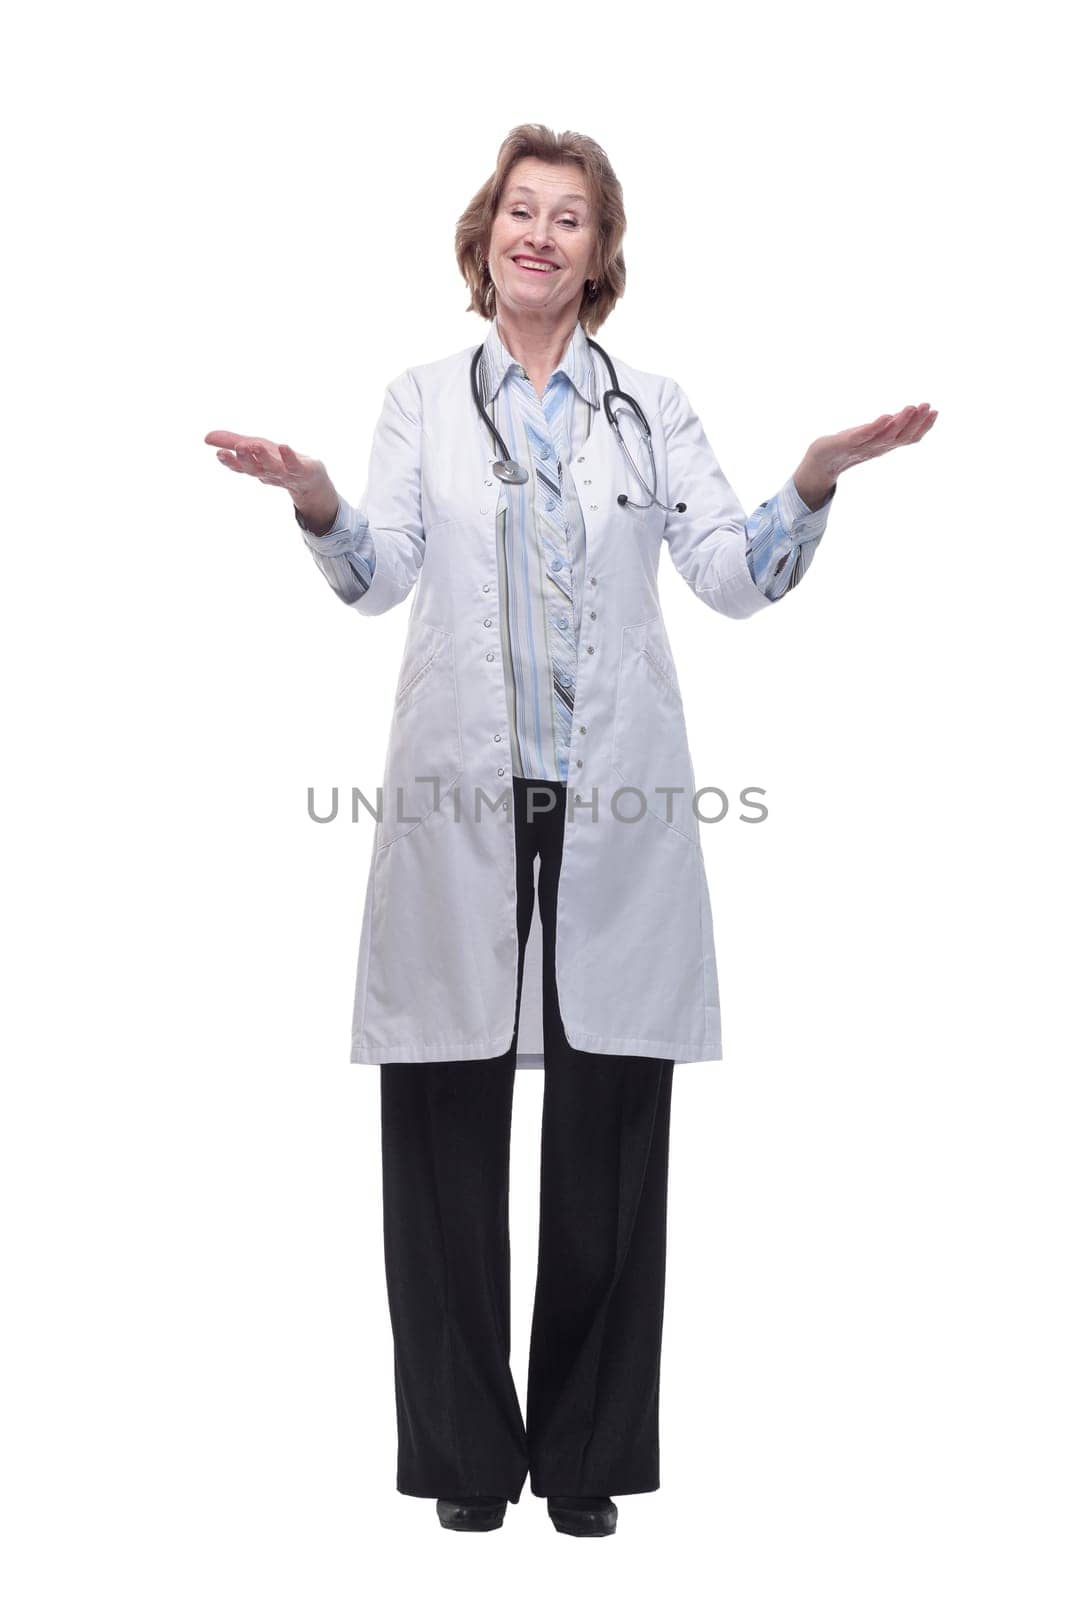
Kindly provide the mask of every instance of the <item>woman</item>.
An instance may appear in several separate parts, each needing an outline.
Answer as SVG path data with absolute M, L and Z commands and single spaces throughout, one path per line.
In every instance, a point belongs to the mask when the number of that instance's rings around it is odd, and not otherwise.
M 529 1476 L 559 1532 L 596 1536 L 615 1532 L 615 1495 L 659 1488 L 658 1401 L 665 1262 L 668 1127 L 674 1063 L 722 1058 L 715 956 L 694 782 L 677 679 L 657 594 L 661 542 L 688 584 L 711 609 L 739 619 L 775 603 L 801 579 L 822 533 L 841 470 L 923 436 L 937 415 L 924 404 L 814 442 L 788 482 L 747 521 L 680 386 L 607 357 L 593 338 L 624 289 L 622 190 L 602 149 L 587 137 L 524 124 L 504 139 L 495 169 L 458 222 L 455 249 L 474 309 L 488 324 L 484 345 L 406 371 L 388 385 L 359 508 L 339 496 L 321 462 L 269 441 L 218 431 L 205 436 L 228 468 L 287 489 L 317 566 L 353 611 L 381 613 L 415 591 L 399 677 L 358 960 L 351 1060 L 380 1063 L 387 1284 L 395 1345 L 399 1492 L 435 1498 L 445 1528 L 496 1529 Z M 539 1255 L 524 1421 L 510 1371 L 508 1161 L 515 1066 L 544 1066 Z

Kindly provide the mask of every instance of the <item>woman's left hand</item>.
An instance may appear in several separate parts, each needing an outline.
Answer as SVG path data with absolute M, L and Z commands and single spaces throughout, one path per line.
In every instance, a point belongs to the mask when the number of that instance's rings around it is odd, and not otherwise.
M 930 430 L 938 414 L 927 402 L 917 406 L 908 406 L 895 414 L 885 414 L 872 422 L 819 438 L 812 443 L 794 477 L 797 490 L 803 500 L 814 510 L 824 502 L 842 471 L 902 445 L 915 443 Z

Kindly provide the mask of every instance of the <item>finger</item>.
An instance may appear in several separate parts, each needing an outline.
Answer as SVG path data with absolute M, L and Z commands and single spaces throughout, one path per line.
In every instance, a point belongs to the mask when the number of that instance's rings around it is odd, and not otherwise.
M 866 433 L 870 436 L 883 435 L 888 431 L 892 430 L 899 420 L 899 413 L 885 414 L 869 424 L 863 425 L 856 431 Z
M 240 465 L 232 453 L 220 449 L 216 451 L 218 459 L 231 470 L 242 474 L 244 470 Z
M 891 448 L 901 441 L 902 437 L 912 425 L 916 418 L 918 409 L 914 406 L 907 406 L 897 413 L 892 420 L 892 426 L 887 429 L 880 439 L 881 443 Z
M 226 430 L 215 430 L 204 435 L 204 442 L 232 450 L 239 444 L 254 444 L 260 442 L 253 436 L 245 436 Z
M 937 414 L 936 410 L 931 410 L 923 420 L 921 425 L 908 442 L 913 443 L 924 436 L 932 426 Z
M 849 449 L 861 447 L 873 442 L 879 442 L 892 432 L 896 419 L 892 414 L 888 414 L 870 423 L 845 431 L 843 436 Z
M 310 458 L 304 457 L 285 443 L 277 445 L 277 452 L 280 465 L 279 469 L 284 476 L 283 480 L 287 487 L 300 484 L 307 480 L 311 464 Z
M 900 444 L 912 443 L 921 433 L 924 429 L 929 408 L 925 405 L 912 409 L 912 414 L 899 431 L 895 443 Z
M 273 473 L 276 469 L 276 463 L 272 460 L 269 448 L 264 441 L 246 441 L 236 446 L 236 455 L 249 473 L 261 477 L 266 473 Z
M 865 451 L 867 457 L 883 454 L 895 448 L 915 442 L 928 429 L 930 412 L 927 402 L 918 407 L 907 407 L 893 418 L 893 427 L 888 430 Z

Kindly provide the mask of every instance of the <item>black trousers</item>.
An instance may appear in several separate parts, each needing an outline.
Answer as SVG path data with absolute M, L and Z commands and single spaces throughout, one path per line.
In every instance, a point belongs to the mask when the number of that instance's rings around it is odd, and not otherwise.
M 564 823 L 564 785 L 514 778 L 520 964 L 533 913 L 535 856 L 541 856 L 537 890 L 543 933 L 543 1016 L 545 1059 L 541 1144 L 538 1258 L 524 1422 L 510 1366 L 509 1156 L 517 1035 L 505 1055 L 488 1060 L 384 1064 L 380 1066 L 386 1279 L 393 1338 L 398 1441 L 397 1490 L 425 1498 L 486 1494 L 518 1501 L 528 1471 L 534 1495 L 608 1495 L 647 1492 L 659 1488 L 659 1386 L 665 1279 L 668 1136 L 674 1062 L 647 1057 L 614 1057 L 573 1049 L 562 1031 L 555 980 L 555 917 Z M 528 815 L 528 791 L 538 807 L 554 796 L 553 809 Z

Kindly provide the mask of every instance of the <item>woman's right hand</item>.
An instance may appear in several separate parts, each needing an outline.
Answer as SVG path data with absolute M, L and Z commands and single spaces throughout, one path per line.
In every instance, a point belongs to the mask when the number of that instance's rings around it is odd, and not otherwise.
M 283 487 L 290 493 L 293 502 L 313 533 L 325 534 L 335 520 L 339 507 L 339 497 L 322 462 L 295 452 L 287 445 L 216 429 L 204 436 L 204 443 L 215 446 L 218 459 L 232 471 L 255 477 L 265 484 Z

